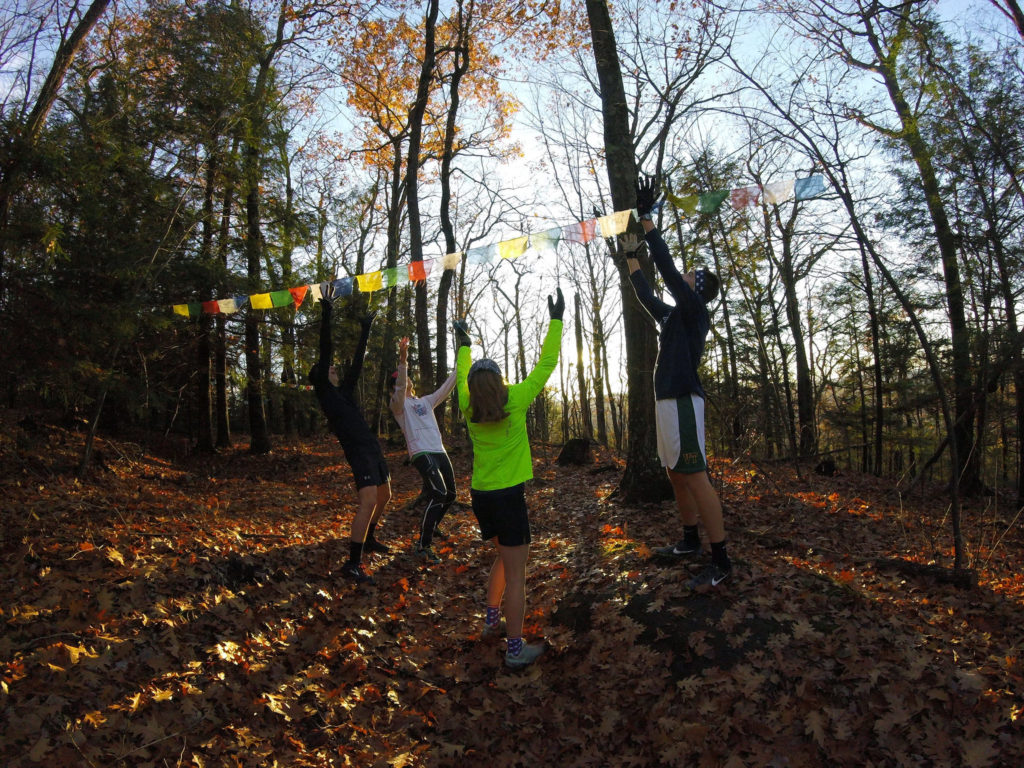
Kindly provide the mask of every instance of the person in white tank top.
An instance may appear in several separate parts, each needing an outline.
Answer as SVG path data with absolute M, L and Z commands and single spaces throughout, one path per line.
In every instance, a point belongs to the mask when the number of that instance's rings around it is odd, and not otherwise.
M 415 551 L 416 556 L 428 563 L 441 562 L 431 547 L 439 524 L 456 498 L 454 471 L 444 446 L 434 410 L 451 392 L 455 385 L 456 375 L 454 370 L 436 391 L 428 395 L 417 396 L 411 379 L 408 375 L 408 355 L 409 337 L 403 337 L 399 343 L 399 365 L 391 379 L 392 392 L 390 408 L 405 437 L 411 462 L 423 479 L 427 502 L 421 521 L 420 532 Z

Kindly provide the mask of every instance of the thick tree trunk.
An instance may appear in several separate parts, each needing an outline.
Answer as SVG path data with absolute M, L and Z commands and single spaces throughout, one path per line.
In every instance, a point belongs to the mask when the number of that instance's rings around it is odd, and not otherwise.
M 204 312 L 200 317 L 198 327 L 196 393 L 197 413 L 197 440 L 196 449 L 201 452 L 212 452 L 214 448 L 211 401 L 211 316 Z M 204 265 L 211 264 L 213 258 L 214 224 L 214 204 L 215 186 L 218 167 L 218 156 L 215 138 L 209 141 L 210 151 L 207 162 L 203 203 L 200 251 L 200 263 Z M 214 296 L 212 287 L 206 287 L 202 295 L 204 300 L 211 300 Z
M 671 497 L 671 490 L 665 473 L 658 463 L 654 411 L 653 371 L 657 353 L 656 337 L 649 318 L 636 300 L 623 259 L 616 259 L 620 280 L 626 342 L 628 390 L 628 421 L 627 464 L 619 489 L 626 501 L 662 500 Z M 602 101 L 604 144 L 613 209 L 617 211 L 635 207 L 636 162 L 625 93 L 607 0 L 587 0 L 586 4 Z
M 468 72 L 470 64 L 470 53 L 467 41 L 468 30 L 471 20 L 471 14 L 466 14 L 461 0 L 457 4 L 457 18 L 459 34 L 457 44 L 452 53 L 454 62 L 450 77 L 449 94 L 449 107 L 446 118 L 440 173 L 441 201 L 440 208 L 440 222 L 445 244 L 445 253 L 454 253 L 458 250 L 451 217 L 451 179 L 458 111 L 461 101 L 459 88 L 463 76 Z M 436 326 L 435 330 L 436 348 L 435 386 L 440 386 L 449 375 L 447 351 L 449 300 L 455 270 L 446 270 L 441 278 L 436 299 Z M 445 418 L 447 411 L 447 402 L 441 402 L 436 410 L 436 417 L 443 433 L 445 432 Z
M 232 443 L 230 431 L 229 405 L 227 393 L 228 373 L 226 317 L 219 313 L 216 317 L 216 334 L 214 346 L 214 371 L 216 438 L 216 448 L 229 448 Z M 224 194 L 218 237 L 218 254 L 221 268 L 227 274 L 230 227 L 235 191 L 234 184 L 230 181 Z M 237 140 L 232 150 L 232 156 L 237 148 Z
M 406 175 L 406 187 L 411 257 L 412 262 L 423 262 L 422 232 L 418 196 L 418 174 L 420 166 L 423 121 L 427 106 L 435 63 L 435 34 L 439 5 L 438 0 L 428 0 L 424 26 L 424 50 L 417 90 L 417 96 L 409 115 L 409 138 Z M 430 341 L 426 284 L 424 280 L 415 284 L 415 319 L 420 380 L 427 383 L 434 380 Z
M 261 360 L 260 328 L 261 320 L 260 310 L 253 309 L 250 305 L 247 311 L 244 324 L 246 375 L 246 393 L 250 434 L 250 452 L 257 454 L 269 453 L 271 446 L 266 418 L 264 395 L 264 379 Z M 253 148 L 248 151 L 249 176 L 247 175 L 249 188 L 246 197 L 246 240 L 247 272 L 249 280 L 250 294 L 259 292 L 260 285 L 262 246 L 258 184 L 258 179 L 253 177 L 258 168 L 258 152 Z

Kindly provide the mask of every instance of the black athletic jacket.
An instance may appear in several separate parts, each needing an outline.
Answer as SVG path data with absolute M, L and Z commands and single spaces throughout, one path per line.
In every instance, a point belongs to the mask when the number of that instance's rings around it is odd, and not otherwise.
M 321 302 L 322 312 L 320 335 L 320 357 L 311 374 L 311 383 L 332 430 L 345 450 L 364 447 L 373 447 L 379 450 L 379 442 L 367 423 L 355 399 L 355 389 L 362 367 L 371 325 L 368 321 L 362 324 L 362 332 L 356 348 L 351 366 L 338 387 L 331 384 L 328 375 L 333 353 L 331 333 L 332 308 L 329 302 Z
M 653 229 L 645 235 L 652 259 L 676 305 L 671 306 L 656 297 L 641 271 L 634 272 L 630 276 L 637 298 L 659 326 L 659 349 L 654 377 L 655 399 L 674 399 L 696 394 L 705 396 L 698 374 L 698 368 L 703 354 L 706 338 L 710 330 L 710 317 L 705 302 L 685 281 L 673 262 L 669 250 L 658 229 Z

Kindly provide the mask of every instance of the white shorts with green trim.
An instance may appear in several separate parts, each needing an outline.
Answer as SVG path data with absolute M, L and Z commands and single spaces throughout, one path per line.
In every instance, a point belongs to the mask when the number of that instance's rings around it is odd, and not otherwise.
M 663 466 L 674 471 L 684 473 L 692 473 L 706 471 L 704 417 L 704 399 L 698 395 L 692 393 L 690 396 L 677 399 L 662 399 L 656 401 L 656 424 L 659 457 Z

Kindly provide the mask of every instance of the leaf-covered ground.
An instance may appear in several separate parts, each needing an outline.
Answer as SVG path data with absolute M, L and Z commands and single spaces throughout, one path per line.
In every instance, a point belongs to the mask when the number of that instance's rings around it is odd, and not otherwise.
M 671 504 L 625 507 L 611 496 L 622 468 L 605 453 L 590 467 L 559 468 L 554 447 L 535 449 L 536 480 L 528 490 L 533 526 L 527 632 L 551 646 L 536 666 L 511 672 L 502 665 L 503 640 L 480 638 L 484 578 L 493 554 L 479 542 L 468 502 L 469 451 L 450 446 L 460 485 L 459 504 L 445 522 L 440 565 L 424 566 L 411 556 L 419 479 L 397 446 L 388 453 L 396 494 L 379 534 L 393 549 L 368 564 L 380 586 L 357 588 L 338 576 L 355 499 L 347 466 L 332 437 L 282 444 L 269 456 L 248 456 L 243 447 L 211 457 L 185 456 L 124 441 L 99 441 L 101 463 L 84 485 L 72 480 L 82 435 L 9 410 L 0 414 L 0 765 L 24 766 L 1024 766 L 1024 634 L 1021 525 L 1012 509 L 989 496 L 966 510 L 966 534 L 980 584 L 968 591 L 935 580 L 925 564 L 950 565 L 950 527 L 940 494 L 900 500 L 885 482 L 847 474 L 829 479 L 778 465 L 716 464 L 736 570 L 727 588 L 690 594 L 683 587 L 690 565 L 652 561 L 649 548 L 678 538 L 678 522 Z

